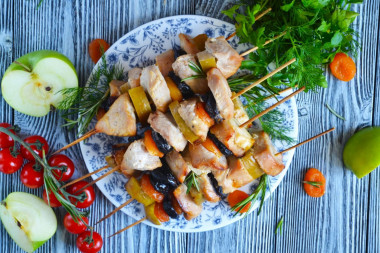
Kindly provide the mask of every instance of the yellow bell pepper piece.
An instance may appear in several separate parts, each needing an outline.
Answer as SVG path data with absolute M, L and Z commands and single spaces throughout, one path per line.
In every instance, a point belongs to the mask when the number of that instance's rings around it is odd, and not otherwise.
M 241 159 L 242 162 L 244 166 L 252 177 L 254 179 L 256 179 L 260 177 L 264 174 L 264 172 L 256 161 L 253 156 L 253 151 L 251 148 Z
M 149 116 L 149 115 L 152 111 L 150 104 L 143 88 L 144 87 L 139 86 L 134 88 L 133 88 L 128 91 L 140 122 L 144 125 L 146 123 Z
M 177 86 L 174 82 L 170 77 L 166 76 L 165 79 L 165 80 L 170 92 L 170 95 L 173 101 L 181 101 L 183 98 L 181 91 L 179 90 Z
M 197 205 L 201 205 L 204 201 L 204 199 L 203 194 L 199 191 L 198 191 L 193 187 L 192 187 L 189 192 L 190 196 L 192 197 L 194 201 Z
M 145 209 L 146 217 L 153 223 L 157 225 L 161 225 L 161 223 L 157 217 L 156 216 L 154 212 L 155 206 L 156 203 L 154 203 L 150 205 L 145 207 Z
M 206 51 L 202 51 L 202 52 L 197 53 L 198 60 L 204 72 L 207 73 L 208 70 L 212 68 L 216 67 L 216 60 L 214 56 Z
M 191 129 L 187 126 L 185 122 L 182 118 L 178 112 L 179 104 L 179 102 L 177 101 L 173 101 L 169 106 L 171 113 L 174 118 L 174 119 L 177 124 L 177 125 L 184 136 L 190 143 L 193 143 L 199 139 L 199 137 L 193 133 Z
M 142 191 L 141 186 L 137 179 L 135 177 L 131 177 L 127 183 L 125 187 L 128 193 L 132 198 L 137 200 L 137 201 L 145 206 L 148 206 L 155 202 L 154 200 Z

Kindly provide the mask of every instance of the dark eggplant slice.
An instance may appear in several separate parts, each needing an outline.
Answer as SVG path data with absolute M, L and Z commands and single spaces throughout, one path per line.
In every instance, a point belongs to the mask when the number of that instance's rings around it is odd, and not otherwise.
M 214 119 L 216 123 L 219 123 L 223 121 L 223 119 L 218 110 L 215 99 L 210 90 L 209 92 L 204 95 L 201 95 L 200 97 L 203 103 L 204 101 L 205 105 L 205 109 L 209 116 Z
M 174 51 L 174 58 L 176 59 L 180 56 L 184 55 L 187 53 L 181 48 L 175 48 Z
M 152 137 L 157 146 L 157 147 L 162 153 L 166 154 L 170 152 L 173 149 L 166 141 L 161 135 L 153 130 L 152 131 Z
M 151 171 L 150 175 L 150 179 L 151 183 L 156 190 L 166 195 L 171 191 L 172 191 L 177 188 L 178 184 L 177 180 L 165 163 L 163 163 L 163 166 L 152 171 Z
M 212 172 L 208 173 L 208 177 L 210 178 L 211 183 L 213 186 L 217 194 L 223 199 L 227 197 L 227 195 L 223 193 L 223 190 L 221 186 L 219 186 L 217 181 L 212 173 L 210 173 Z
M 172 79 L 177 86 L 181 93 L 184 99 L 188 99 L 194 97 L 195 95 L 195 94 L 192 90 L 186 83 L 180 81 L 182 80 L 177 76 L 175 75 L 173 71 L 171 71 L 168 76 Z
M 179 215 L 176 212 L 172 205 L 171 193 L 164 197 L 163 204 L 163 208 L 164 210 L 170 217 L 175 219 L 178 218 Z
M 233 155 L 232 151 L 231 151 L 221 142 L 219 140 L 216 136 L 209 132 L 208 135 L 208 136 L 214 143 L 223 154 L 227 157 Z

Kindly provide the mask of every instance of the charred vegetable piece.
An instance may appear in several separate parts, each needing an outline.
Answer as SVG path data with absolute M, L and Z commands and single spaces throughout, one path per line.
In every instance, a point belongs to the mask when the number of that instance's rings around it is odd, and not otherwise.
M 157 217 L 160 222 L 166 222 L 170 220 L 170 218 L 169 216 L 164 209 L 163 204 L 164 203 L 155 203 L 154 209 L 154 213 L 156 217 Z
M 160 157 L 160 158 L 164 156 L 164 153 L 159 150 L 154 140 L 153 139 L 152 134 L 152 130 L 148 129 L 144 134 L 144 143 L 146 148 L 150 154 L 156 156 Z
M 141 123 L 146 124 L 149 115 L 152 111 L 150 104 L 146 95 L 143 87 L 142 86 L 138 86 L 138 87 L 133 88 L 128 91 L 135 109 L 138 117 Z
M 166 141 L 159 133 L 152 130 L 152 134 L 151 134 L 153 139 L 157 146 L 158 150 L 165 154 L 169 153 L 173 148 L 169 145 Z
M 182 83 L 180 78 L 173 73 L 175 72 L 169 72 L 169 76 L 177 86 L 180 91 L 181 92 L 184 99 L 188 99 L 194 97 L 195 95 L 195 94 L 191 88 L 185 83 L 183 81 Z
M 183 98 L 181 91 L 179 90 L 177 86 L 174 82 L 170 77 L 166 76 L 165 79 L 165 80 L 170 92 L 170 95 L 173 101 L 181 101 Z
M 202 141 L 202 145 L 209 151 L 213 153 L 218 157 L 224 156 L 223 155 L 216 145 L 215 144 L 211 139 L 207 138 L 203 143 Z
M 216 138 L 213 134 L 209 132 L 208 134 L 208 138 L 210 138 L 220 151 L 227 157 L 233 155 L 233 154 L 223 143 L 218 140 L 218 138 Z
M 176 188 L 178 184 L 177 180 L 170 170 L 166 164 L 163 165 L 165 166 L 163 166 L 152 171 L 151 170 L 150 179 L 151 183 L 156 190 L 166 195 L 170 192 L 169 191 L 173 190 Z
M 197 55 L 198 60 L 202 68 L 202 69 L 205 73 L 212 68 L 216 68 L 216 60 L 214 56 L 206 51 L 201 51 L 203 52 L 199 52 Z
M 190 196 L 192 197 L 194 201 L 197 205 L 201 205 L 204 201 L 204 198 L 202 193 L 194 188 L 193 186 L 189 191 Z
M 172 205 L 172 198 L 170 194 L 169 195 L 165 197 L 162 203 L 163 204 L 163 208 L 165 211 L 170 217 L 175 219 L 178 218 L 178 215 L 176 211 Z
M 264 172 L 260 167 L 253 155 L 253 149 L 248 150 L 246 153 L 241 159 L 241 160 L 243 163 L 245 168 L 249 173 L 252 177 L 254 179 L 256 179 L 260 177 L 264 174 Z
M 155 202 L 154 200 L 142 191 L 141 186 L 137 179 L 135 177 L 131 177 L 127 183 L 125 187 L 129 195 L 133 198 L 137 200 L 137 201 L 145 206 L 148 206 Z
M 187 126 L 185 122 L 182 118 L 178 112 L 179 104 L 179 102 L 177 101 L 173 101 L 169 106 L 171 113 L 174 118 L 176 122 L 178 127 L 186 139 L 191 143 L 193 143 L 199 139 L 199 137 L 193 133 L 191 129 Z
M 148 174 L 144 174 L 141 179 L 141 187 L 144 193 L 145 193 L 148 195 L 157 202 L 162 202 L 164 199 L 164 195 L 161 193 L 155 190 L 150 181 L 149 175 Z
M 214 119 L 216 123 L 219 123 L 224 120 L 223 119 L 217 107 L 215 99 L 212 93 L 210 92 L 209 92 L 204 95 L 201 96 L 201 100 L 205 103 L 205 109 L 209 116 Z
M 110 156 L 106 156 L 105 159 L 108 165 L 113 168 L 116 167 L 116 163 L 112 155 L 108 155 Z
M 179 56 L 185 55 L 187 53 L 181 48 L 174 50 L 174 56 L 176 60 Z
M 208 173 L 208 177 L 210 178 L 211 183 L 213 186 L 217 194 L 223 199 L 227 197 L 227 195 L 223 193 L 223 190 L 221 186 L 219 186 L 217 181 L 212 173 L 210 173 L 212 172 Z
M 201 34 L 197 35 L 197 36 L 193 38 L 194 43 L 200 51 L 204 51 L 205 49 L 205 42 L 207 41 L 208 37 L 206 34 Z
M 150 205 L 145 207 L 145 210 L 146 216 L 148 219 L 149 220 L 153 223 L 157 225 L 161 225 L 161 222 L 160 221 L 155 214 L 155 204 L 157 203 L 154 203 Z

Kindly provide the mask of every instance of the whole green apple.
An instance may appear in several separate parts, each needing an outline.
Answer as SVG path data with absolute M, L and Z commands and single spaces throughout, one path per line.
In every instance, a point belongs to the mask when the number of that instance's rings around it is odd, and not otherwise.
M 7 103 L 16 110 L 22 113 L 33 116 L 45 116 L 50 110 L 50 105 L 57 107 L 64 97 L 59 91 L 65 88 L 71 88 L 78 87 L 78 78 L 74 66 L 67 57 L 55 51 L 47 50 L 41 50 L 26 54 L 15 61 L 10 65 L 4 74 L 1 84 L 2 94 Z
M 33 252 L 48 240 L 55 234 L 57 227 L 57 220 L 52 208 L 47 205 L 42 199 L 30 194 L 22 192 L 13 192 L 7 196 L 7 198 L 0 203 L 0 217 L 3 224 L 8 233 L 15 242 L 26 252 Z
M 370 127 L 361 130 L 354 134 L 348 141 L 345 146 L 343 153 L 343 158 L 345 166 L 349 168 L 359 179 L 365 176 L 375 169 L 376 167 L 380 166 L 380 127 Z

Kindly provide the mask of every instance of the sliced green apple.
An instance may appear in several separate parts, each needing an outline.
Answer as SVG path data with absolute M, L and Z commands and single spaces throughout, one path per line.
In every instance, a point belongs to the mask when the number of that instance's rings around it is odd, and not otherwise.
M 52 208 L 45 204 L 43 200 L 31 194 L 20 192 L 15 192 L 8 195 L 6 199 L 1 202 L 0 207 L 0 217 L 3 224 L 8 233 L 16 243 L 26 252 L 32 252 L 43 244 L 55 234 L 57 227 L 57 220 Z
M 4 74 L 1 84 L 2 94 L 7 103 L 16 110 L 25 114 L 33 116 L 45 116 L 50 110 L 51 105 L 57 107 L 64 97 L 59 91 L 65 88 L 69 88 L 78 87 L 78 78 L 74 67 L 68 58 L 58 52 L 49 50 L 40 50 L 25 55 L 18 59 L 10 65 Z
M 343 153 L 343 157 L 344 163 L 358 178 L 362 178 L 368 174 L 380 165 L 380 127 L 369 127 L 361 130 L 354 134 L 348 141 L 345 146 Z

